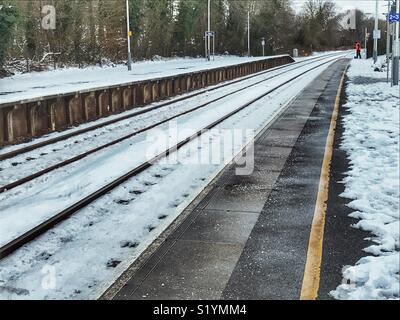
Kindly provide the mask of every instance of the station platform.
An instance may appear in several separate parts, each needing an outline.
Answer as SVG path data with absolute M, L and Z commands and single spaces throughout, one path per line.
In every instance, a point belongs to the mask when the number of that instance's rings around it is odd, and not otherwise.
M 296 62 L 290 55 L 280 55 L 268 57 L 239 59 L 235 58 L 218 59 L 207 64 L 202 59 L 183 61 L 172 61 L 163 65 L 157 64 L 147 64 L 141 67 L 135 66 L 134 70 L 127 73 L 124 67 L 88 70 L 74 71 L 68 77 L 68 72 L 55 73 L 51 78 L 45 73 L 34 77 L 30 75 L 27 82 L 20 78 L 9 80 L 0 81 L 0 85 L 10 89 L 0 88 L 0 123 L 4 124 L 0 129 L 0 147 L 29 141 L 34 138 L 39 138 L 52 133 L 62 131 L 97 120 L 176 97 L 213 86 L 248 76 L 277 67 Z M 37 84 L 32 88 L 32 81 Z
M 257 137 L 255 143 L 255 170 L 250 176 L 237 176 L 234 164 L 227 166 L 163 234 L 141 256 L 104 295 L 103 299 L 129 300 L 228 299 L 255 300 L 300 299 L 304 285 L 310 238 L 321 181 L 321 175 L 332 118 L 343 75 L 350 61 L 342 58 L 327 69 L 293 101 L 283 114 Z M 318 299 L 330 299 L 329 292 L 341 284 L 341 271 L 344 265 L 355 263 L 359 258 L 365 235 L 359 230 L 351 229 L 345 202 L 338 197 L 342 190 L 339 182 L 348 165 L 344 154 L 339 148 L 341 136 L 341 114 L 339 113 L 338 124 L 334 140 L 324 243 L 318 295 Z M 347 246 L 343 239 L 351 239 L 352 247 Z

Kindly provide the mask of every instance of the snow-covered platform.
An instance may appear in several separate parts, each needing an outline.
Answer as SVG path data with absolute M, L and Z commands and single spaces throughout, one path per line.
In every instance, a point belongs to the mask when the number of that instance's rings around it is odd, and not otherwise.
M 254 58 L 231 56 L 218 56 L 212 61 L 207 61 L 203 58 L 182 58 L 154 61 L 137 62 L 133 66 L 132 71 L 128 71 L 126 66 L 122 65 L 99 67 L 74 68 L 60 69 L 44 72 L 35 72 L 24 74 L 18 74 L 14 76 L 0 79 L 0 104 L 13 103 L 24 100 L 33 100 L 45 96 L 50 96 L 104 88 L 117 85 L 121 85 L 137 81 L 141 81 L 174 76 L 190 72 L 197 72 L 211 69 L 227 67 L 252 62 L 264 60 L 266 57 L 254 57 Z
M 313 222 L 328 134 L 342 76 L 349 62 L 343 58 L 329 67 L 291 103 L 284 113 L 270 126 L 265 128 L 257 137 L 255 143 L 255 169 L 251 175 L 237 176 L 235 165 L 228 165 L 179 217 L 135 262 L 104 295 L 105 299 L 300 299 L 311 229 Z M 329 298 L 328 292 L 339 286 L 343 259 L 331 259 L 329 250 L 323 256 L 322 283 L 319 298 Z M 338 230 L 336 226 L 328 223 L 329 232 L 352 233 L 355 245 L 341 244 L 341 248 L 346 251 L 347 265 L 356 262 L 362 253 L 356 247 L 362 242 L 364 234 L 354 229 Z M 337 133 L 334 154 L 341 138 Z M 343 212 L 327 212 L 335 217 Z M 332 171 L 333 175 L 339 174 L 335 165 Z
M 133 70 L 129 73 L 124 67 L 108 68 L 77 69 L 22 75 L 18 75 L 10 78 L 0 79 L 0 123 L 6 124 L 0 128 L 0 146 L 20 142 L 52 132 L 58 131 L 132 109 L 175 96 L 255 73 L 278 66 L 290 63 L 295 61 L 288 55 L 281 55 L 269 57 L 255 58 L 221 57 L 213 61 L 208 62 L 203 59 L 183 59 L 159 62 L 134 64 Z

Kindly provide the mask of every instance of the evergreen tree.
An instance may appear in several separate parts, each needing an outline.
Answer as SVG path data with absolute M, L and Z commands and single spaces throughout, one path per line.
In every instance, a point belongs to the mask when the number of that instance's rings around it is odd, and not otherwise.
M 288 24 L 287 21 L 293 21 L 295 18 L 295 14 L 291 8 L 288 0 L 271 0 L 267 2 L 261 2 L 252 20 L 253 25 L 251 34 L 252 42 L 252 53 L 256 55 L 262 55 L 262 50 L 261 41 L 264 37 L 266 41 L 266 54 L 269 55 L 282 53 L 291 51 L 293 44 L 293 38 L 294 24 Z
M 12 35 L 14 27 L 18 20 L 19 14 L 16 7 L 12 6 L 4 1 L 0 1 L 0 71 L 1 71 L 4 61 L 7 48 L 9 44 L 12 39 Z
M 204 12 L 206 9 L 204 2 L 194 1 L 190 1 L 180 0 L 178 7 L 178 13 L 175 25 L 175 34 L 174 39 L 176 42 L 176 52 L 180 55 L 188 55 L 192 56 L 202 54 L 201 46 L 203 46 L 204 40 L 205 25 Z
M 0 0 L 1 9 L 0 14 L 0 65 L 7 56 L 26 61 L 28 71 L 33 67 L 38 70 L 52 62 L 52 57 L 63 65 L 82 65 L 98 63 L 104 59 L 119 63 L 127 58 L 126 0 Z M 290 53 L 294 47 L 307 51 L 314 50 L 328 50 L 340 46 L 350 46 L 364 35 L 364 28 L 374 23 L 364 17 L 361 12 L 357 13 L 358 28 L 354 33 L 339 29 L 337 10 L 331 1 L 321 0 L 307 0 L 302 13 L 296 14 L 291 8 L 291 0 L 211 0 L 211 28 L 215 33 L 216 52 L 220 54 L 227 52 L 231 54 L 242 55 L 247 53 L 247 11 L 251 11 L 251 55 L 262 55 L 261 39 L 266 38 L 266 54 Z M 130 28 L 133 33 L 131 44 L 134 60 L 159 56 L 205 56 L 205 40 L 204 33 L 207 29 L 207 0 L 129 0 L 130 8 Z M 46 30 L 41 27 L 42 11 L 43 5 L 53 5 L 56 10 L 56 30 Z
M 143 53 L 145 57 L 149 58 L 155 55 L 161 55 L 168 56 L 171 52 L 171 45 L 173 21 L 173 0 L 145 0 L 144 14 L 145 18 L 143 22 Z
M 243 55 L 247 41 L 246 43 L 246 30 L 247 30 L 245 13 L 246 3 L 233 0 L 228 0 L 228 13 L 226 31 L 226 37 L 225 50 L 230 54 L 239 55 Z
M 23 19 L 25 22 L 25 26 L 26 48 L 26 57 L 29 59 L 33 59 L 37 53 L 38 43 L 38 38 L 37 36 L 39 32 L 39 25 L 40 21 L 36 15 L 37 13 L 35 3 L 32 1 L 27 1 L 27 8 Z
M 142 38 L 141 36 L 143 31 L 144 8 L 144 4 L 145 0 L 129 0 L 129 4 L 130 12 L 129 14 L 130 18 L 130 28 L 133 34 L 131 44 L 134 48 L 134 53 L 137 53 L 140 47 L 140 45 Z

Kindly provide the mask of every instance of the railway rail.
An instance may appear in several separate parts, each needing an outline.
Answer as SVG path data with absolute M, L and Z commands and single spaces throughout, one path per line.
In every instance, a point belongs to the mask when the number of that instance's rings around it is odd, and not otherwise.
M 80 160 L 90 155 L 114 145 L 159 126 L 172 120 L 205 107 L 211 104 L 219 101 L 234 94 L 238 93 L 262 83 L 278 77 L 288 71 L 293 70 L 298 67 L 290 68 L 295 64 L 293 64 L 284 67 L 289 68 L 283 72 L 276 74 L 245 86 L 241 88 L 210 100 L 206 102 L 162 120 L 123 136 L 110 142 L 104 144 L 63 161 L 61 161 L 44 169 L 22 178 L 2 186 L 0 186 L 0 193 L 6 192 L 42 176 L 46 174 Z M 323 60 L 331 57 L 331 55 L 322 58 L 306 60 L 306 62 L 302 62 L 302 66 L 306 66 L 320 60 Z M 202 93 L 217 89 L 217 88 L 212 88 L 212 89 L 203 91 Z M 256 77 L 253 75 L 245 78 L 247 79 Z M 164 105 L 153 107 L 154 108 L 159 108 L 167 104 L 162 104 Z M 237 81 L 233 81 L 230 85 L 239 82 Z M 218 88 L 225 87 L 227 84 L 222 85 L 224 86 L 219 86 Z M 263 72 L 257 76 L 265 74 L 267 72 Z M 189 97 L 183 97 L 184 101 Z M 246 79 L 240 79 L 241 82 Z M 117 119 L 111 120 L 116 122 Z M 278 70 L 282 68 L 278 66 Z M 128 117 L 125 116 L 118 119 Z M 172 103 L 169 101 L 168 105 Z M 149 110 L 145 111 L 149 113 Z M 132 115 L 128 116 L 132 118 Z M 90 129 L 87 128 L 83 130 Z
M 344 56 L 343 54 L 339 55 L 336 54 L 333 58 L 332 56 L 320 58 L 321 63 L 295 75 L 281 83 L 266 91 L 260 95 L 249 101 L 210 124 L 197 131 L 197 132 L 181 141 L 174 146 L 158 154 L 148 161 L 144 162 L 127 173 L 117 178 L 111 182 L 65 209 L 4 245 L 0 249 L 0 259 L 7 257 L 25 245 L 41 236 L 82 209 L 100 198 L 125 182 L 143 172 L 154 165 L 153 164 L 165 157 L 167 157 L 189 143 L 195 140 L 224 121 L 277 90 L 310 72 L 327 64 L 337 60 Z M 186 114 L 204 106 L 199 106 L 183 113 Z M 238 91 L 242 91 L 256 85 L 255 83 L 249 86 Z M 271 78 L 260 80 L 258 84 L 271 79 Z M 27 177 L 21 180 L 31 180 L 35 178 Z M 160 123 L 151 126 L 152 128 L 160 124 Z M 98 148 L 106 148 L 106 146 L 102 146 Z M 168 122 L 171 119 L 162 121 Z M 94 149 L 89 152 L 96 152 Z M 83 154 L 77 157 L 84 157 Z M 70 159 L 69 164 L 74 160 Z M 130 135 L 139 134 L 137 132 Z M 221 100 L 221 97 L 215 100 Z M 21 184 L 27 182 L 21 181 Z M 230 92 L 228 95 L 234 94 Z M 210 102 L 204 105 L 212 103 Z
M 17 156 L 64 140 L 108 126 L 122 121 L 142 115 L 185 100 L 227 87 L 256 77 L 282 69 L 307 63 L 311 63 L 326 58 L 341 55 L 337 53 L 333 53 L 319 57 L 320 56 L 308 59 L 305 61 L 300 61 L 270 69 L 235 80 L 231 81 L 206 89 L 197 91 L 193 93 L 174 99 L 172 99 L 163 103 L 121 116 L 81 129 L 77 130 L 52 138 L 36 143 L 28 145 L 24 147 L 4 153 L 0 153 L 0 161 L 12 158 Z

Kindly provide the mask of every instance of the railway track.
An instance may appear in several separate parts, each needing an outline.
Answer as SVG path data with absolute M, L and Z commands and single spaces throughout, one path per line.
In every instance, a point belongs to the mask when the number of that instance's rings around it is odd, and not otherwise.
M 156 155 L 152 159 L 137 166 L 127 173 L 117 178 L 111 182 L 87 196 L 78 201 L 30 230 L 4 245 L 0 249 L 0 260 L 11 254 L 23 246 L 36 239 L 53 228 L 61 222 L 66 220 L 73 215 L 111 191 L 125 182 L 143 172 L 154 165 L 153 164 L 165 157 L 167 157 L 189 143 L 195 140 L 224 121 L 235 115 L 261 99 L 276 91 L 280 88 L 290 83 L 308 73 L 340 58 L 340 56 L 330 59 L 325 56 L 322 60 L 326 60 L 294 76 L 280 84 L 266 91 L 260 95 L 244 104 L 210 124 L 197 131 L 197 132 L 181 141 L 174 146 Z M 262 82 L 270 79 L 264 79 Z
M 207 89 L 197 91 L 179 98 L 173 99 L 142 110 L 99 123 L 88 127 L 71 132 L 33 144 L 8 152 L 0 154 L 0 161 L 6 160 L 40 148 L 84 134 L 104 127 L 148 113 L 152 111 L 160 109 L 176 103 L 184 101 L 192 98 L 198 96 L 224 88 L 262 75 L 293 66 L 295 66 L 307 63 L 311 63 L 330 57 L 341 55 L 337 53 L 333 53 L 322 57 L 317 57 L 308 59 L 305 61 L 300 61 L 266 70 L 255 74 L 251 75 L 232 81 L 227 82 Z
M 281 73 L 276 74 L 258 81 L 246 86 L 213 99 L 189 109 L 157 122 L 151 125 L 123 136 L 119 138 L 82 153 L 78 155 L 57 163 L 37 172 L 2 186 L 0 186 L 0 193 L 4 193 L 42 176 L 55 170 L 61 168 L 85 158 L 90 155 L 117 144 L 128 139 L 145 132 L 170 121 L 210 105 L 232 95 L 278 77 L 287 72 L 296 69 L 294 68 L 290 68 Z M 309 60 L 302 62 L 302 67 L 316 62 L 317 61 L 327 59 L 330 55 L 322 58 Z M 294 66 L 291 64 L 290 66 L 286 66 L 286 68 Z M 237 84 L 237 81 L 233 82 Z M 160 106 L 157 106 L 158 109 Z

